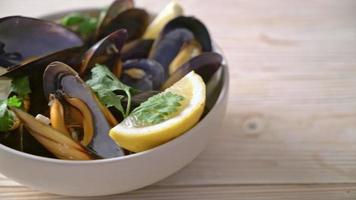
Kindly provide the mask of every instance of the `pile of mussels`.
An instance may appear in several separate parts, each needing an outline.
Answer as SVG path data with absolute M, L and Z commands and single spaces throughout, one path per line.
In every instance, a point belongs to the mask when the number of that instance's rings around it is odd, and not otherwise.
M 212 42 L 208 31 L 204 24 L 194 17 L 184 16 L 181 6 L 175 2 L 171 2 L 155 17 L 149 15 L 146 10 L 134 7 L 133 0 L 116 0 L 105 11 L 85 14 L 77 13 L 58 21 L 49 21 L 19 16 L 0 18 L 0 98 L 2 103 L 6 100 L 8 104 L 0 105 L 0 115 L 16 119 L 9 128 L 0 124 L 0 143 L 23 152 L 46 157 L 56 158 L 71 159 L 71 157 L 62 157 L 54 152 L 66 147 L 59 142 L 75 148 L 80 152 L 87 154 L 92 158 L 107 158 L 123 156 L 131 153 L 117 146 L 108 135 L 109 130 L 123 119 L 124 115 L 111 107 L 100 102 L 94 92 L 86 83 L 90 76 L 91 70 L 99 64 L 104 65 L 122 82 L 134 89 L 130 111 L 152 96 L 173 84 L 192 70 L 201 75 L 205 83 L 209 82 L 221 66 L 222 58 L 218 53 L 213 52 Z M 45 125 L 37 119 L 47 120 L 44 116 L 49 116 L 53 117 L 65 115 L 65 121 L 60 122 L 71 128 L 72 133 L 68 135 L 58 134 L 49 126 Z M 210 96 L 208 91 L 206 112 L 212 107 L 216 100 L 217 92 Z M 16 94 L 22 102 L 21 108 L 16 108 L 17 99 L 8 98 Z M 128 98 L 122 98 L 123 106 L 127 106 Z M 90 129 L 92 134 L 82 134 Z M 217 85 L 213 90 L 218 90 L 222 87 Z M 89 114 L 91 121 L 85 122 Z M 9 104 L 16 106 L 10 108 Z

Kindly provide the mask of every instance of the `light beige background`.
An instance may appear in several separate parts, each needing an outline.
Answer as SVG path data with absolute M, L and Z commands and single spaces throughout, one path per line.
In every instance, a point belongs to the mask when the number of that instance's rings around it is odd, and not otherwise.
M 315 0 L 311 1 L 279 0 L 229 0 L 211 1 L 185 0 L 181 2 L 187 14 L 194 15 L 203 20 L 211 31 L 214 39 L 223 49 L 227 57 L 231 73 L 231 88 L 227 115 L 224 126 L 201 156 L 187 167 L 173 176 L 155 185 L 132 193 L 105 198 L 108 199 L 184 199 L 309 199 L 317 200 L 356 199 L 356 4 L 355 0 Z M 108 5 L 110 0 L 40 0 L 26 1 L 0 0 L 0 17 L 17 14 L 32 16 L 40 16 L 47 13 L 69 9 L 93 7 Z M 72 199 L 45 194 L 23 187 L 0 175 L 0 199 Z M 159 0 L 139 0 L 137 5 L 148 7 L 155 12 L 163 7 L 167 1 Z

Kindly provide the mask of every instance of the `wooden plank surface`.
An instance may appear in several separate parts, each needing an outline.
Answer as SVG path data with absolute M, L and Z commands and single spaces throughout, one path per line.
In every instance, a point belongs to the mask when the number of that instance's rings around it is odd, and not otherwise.
M 227 185 L 193 186 L 178 186 L 174 187 L 168 186 L 151 186 L 144 189 L 124 194 L 118 195 L 100 197 L 82 198 L 78 198 L 59 196 L 50 194 L 46 194 L 31 190 L 25 187 L 0 187 L 0 199 L 13 200 L 43 200 L 47 199 L 68 200 L 82 200 L 86 199 L 93 200 L 163 200 L 171 199 L 178 200 L 233 200 L 239 199 L 248 200 L 302 200 L 306 199 L 315 200 L 327 200 L 346 199 L 350 200 L 356 198 L 356 186 L 347 184 L 328 184 L 324 185 Z
M 122 199 L 178 199 L 179 194 L 183 193 L 187 199 L 234 199 L 238 197 L 246 199 L 354 199 L 356 183 L 356 22 L 356 0 L 315 0 L 311 1 L 277 0 L 260 1 L 254 0 L 226 0 L 216 1 L 182 0 L 186 13 L 195 15 L 204 21 L 212 32 L 213 37 L 222 48 L 230 65 L 231 87 L 228 108 L 224 126 L 201 156 L 180 172 L 149 188 L 121 196 Z M 60 0 L 50 1 L 28 1 L 0 0 L 0 16 L 23 13 L 24 15 L 39 16 L 49 12 L 79 7 L 92 7 L 104 5 L 110 1 L 77 0 L 64 3 Z M 46 199 L 54 197 L 28 189 L 0 176 L 0 199 L 20 199 L 39 198 Z M 141 0 L 137 2 L 141 6 L 148 6 L 155 11 L 162 7 L 166 1 L 160 0 L 155 1 Z

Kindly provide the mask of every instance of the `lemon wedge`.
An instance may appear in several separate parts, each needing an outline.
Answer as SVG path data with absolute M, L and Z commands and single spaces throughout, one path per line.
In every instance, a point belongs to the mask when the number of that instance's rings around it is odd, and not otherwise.
M 169 92 L 185 97 L 181 105 L 176 112 L 167 119 L 157 124 L 145 126 L 136 126 L 135 119 L 131 113 L 127 118 L 110 130 L 109 136 L 120 146 L 132 152 L 141 152 L 152 148 L 164 143 L 182 134 L 196 124 L 200 118 L 204 110 L 206 95 L 206 87 L 204 82 L 199 75 L 192 71 L 170 87 L 158 95 Z

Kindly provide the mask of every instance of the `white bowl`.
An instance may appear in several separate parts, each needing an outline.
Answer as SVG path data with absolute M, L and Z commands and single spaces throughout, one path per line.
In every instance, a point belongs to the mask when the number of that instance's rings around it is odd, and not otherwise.
M 163 179 L 176 172 L 189 163 L 204 149 L 212 135 L 220 132 L 222 121 L 226 111 L 229 82 L 229 75 L 227 66 L 224 64 L 221 75 L 222 76 L 223 84 L 220 94 L 214 106 L 206 116 L 195 126 L 181 136 L 167 143 L 150 150 L 135 154 L 117 158 L 88 161 L 70 161 L 53 159 L 32 155 L 15 150 L 0 144 L 0 172 L 9 178 L 19 183 L 30 187 L 36 189 L 50 193 L 73 196 L 95 196 L 115 194 L 131 191 L 147 186 Z

